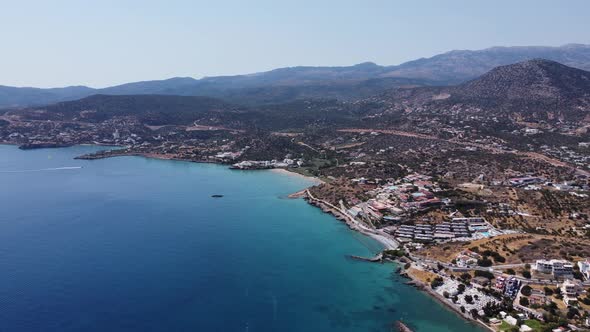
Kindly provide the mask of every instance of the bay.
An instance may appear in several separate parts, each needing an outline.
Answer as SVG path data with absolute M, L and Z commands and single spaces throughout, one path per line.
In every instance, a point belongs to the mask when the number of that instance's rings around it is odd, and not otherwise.
M 482 331 L 479 327 L 463 320 L 426 295 L 407 285 L 394 272 L 394 264 L 374 264 L 349 260 L 346 255 L 369 256 L 379 251 L 381 246 L 371 239 L 349 230 L 345 225 L 302 200 L 287 199 L 286 195 L 313 184 L 308 179 L 265 171 L 233 171 L 219 165 L 125 157 L 91 161 L 73 160 L 75 156 L 104 148 L 90 146 L 22 151 L 13 146 L 0 146 L 0 331 L 356 331 L 392 331 L 391 324 L 401 318 L 418 332 Z M 211 198 L 218 193 L 223 198 Z

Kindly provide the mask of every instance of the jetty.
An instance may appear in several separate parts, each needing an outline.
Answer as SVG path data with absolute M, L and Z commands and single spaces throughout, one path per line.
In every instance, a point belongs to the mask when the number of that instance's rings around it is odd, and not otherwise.
M 365 257 L 353 255 L 349 255 L 348 257 L 352 259 L 370 262 L 382 262 L 383 260 L 383 254 L 382 252 L 372 257 Z

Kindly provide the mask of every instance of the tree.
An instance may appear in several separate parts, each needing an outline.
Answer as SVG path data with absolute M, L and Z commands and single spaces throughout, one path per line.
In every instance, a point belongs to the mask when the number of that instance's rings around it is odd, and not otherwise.
M 506 273 L 510 275 L 515 275 L 516 273 L 514 269 L 509 268 L 509 269 L 506 270 Z
M 477 263 L 479 266 L 484 267 L 488 267 L 492 266 L 493 262 L 487 257 L 485 257 L 483 258 L 478 260 Z
M 444 282 L 442 277 L 436 277 L 431 283 L 431 288 L 434 289 L 435 289 L 443 284 Z
M 488 271 L 483 271 L 477 270 L 474 272 L 475 276 L 479 276 L 484 277 L 489 279 L 493 279 L 494 278 L 494 274 L 493 273 Z
M 532 288 L 528 285 L 526 285 L 521 288 L 521 293 L 526 296 L 530 296 L 532 293 Z
M 468 303 L 470 304 L 473 303 L 473 297 L 470 295 L 465 295 L 464 298 L 467 304 Z
M 550 288 L 546 286 L 545 285 L 544 290 L 546 296 L 550 296 L 553 295 L 553 290 Z
M 530 279 L 532 276 L 530 272 L 531 271 L 525 270 L 522 272 L 522 276 L 528 279 Z
M 458 290 L 458 294 L 462 294 L 465 291 L 466 287 L 464 284 L 459 284 L 457 290 Z
M 575 317 L 580 315 L 578 309 L 571 307 L 570 307 L 566 315 L 568 319 L 573 319 Z
M 521 296 L 519 302 L 520 305 L 527 307 L 530 305 L 529 299 L 527 297 Z

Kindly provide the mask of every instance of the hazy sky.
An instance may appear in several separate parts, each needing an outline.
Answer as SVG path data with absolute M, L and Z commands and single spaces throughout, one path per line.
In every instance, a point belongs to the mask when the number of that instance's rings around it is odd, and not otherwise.
M 50 87 L 72 85 L 85 85 L 100 87 L 133 81 L 185 76 L 197 77 L 248 73 L 295 65 L 348 65 L 368 61 L 390 65 L 455 49 L 478 49 L 499 45 L 560 45 L 568 43 L 590 43 L 590 1 L 583 0 L 555 1 L 534 0 L 489 1 L 467 0 L 462 1 L 326 0 L 270 1 L 176 0 L 161 1 L 103 0 L 99 1 L 69 0 L 0 0 L 0 40 L 2 44 L 0 60 L 0 85 Z

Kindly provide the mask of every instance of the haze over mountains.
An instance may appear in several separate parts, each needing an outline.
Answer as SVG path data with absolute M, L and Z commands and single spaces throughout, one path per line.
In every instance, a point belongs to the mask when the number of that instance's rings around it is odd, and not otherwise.
M 473 80 L 455 86 L 401 88 L 391 89 L 383 93 L 347 103 L 334 100 L 300 100 L 271 105 L 246 106 L 228 103 L 222 99 L 200 96 L 154 95 L 95 95 L 72 101 L 61 102 L 46 106 L 13 111 L 30 120 L 79 121 L 97 123 L 117 117 L 131 117 L 140 123 L 159 126 L 166 125 L 190 125 L 195 121 L 202 124 L 242 129 L 263 128 L 270 130 L 281 130 L 295 126 L 300 128 L 318 125 L 336 127 L 341 126 L 355 126 L 368 121 L 376 126 L 388 120 L 405 119 L 408 115 L 420 114 L 428 118 L 444 115 L 451 116 L 458 113 L 463 119 L 473 115 L 485 118 L 499 118 L 509 121 L 573 121 L 581 123 L 590 123 L 590 72 L 566 66 L 557 62 L 541 59 L 535 59 L 498 67 Z
M 258 105 L 314 98 L 348 100 L 368 97 L 398 87 L 439 86 L 458 84 L 477 77 L 496 67 L 537 58 L 552 60 L 576 68 L 590 70 L 590 45 L 570 44 L 559 47 L 495 47 L 476 51 L 462 50 L 449 52 L 432 57 L 415 60 L 396 66 L 382 66 L 369 62 L 347 67 L 298 67 L 282 68 L 255 74 L 217 77 L 209 77 L 197 80 L 190 77 L 130 83 L 101 89 L 97 89 L 81 86 L 48 89 L 20 88 L 0 86 L 0 107 L 21 107 L 43 105 L 63 101 L 74 100 L 97 94 L 122 95 L 152 94 L 190 96 L 204 96 L 220 98 L 230 102 L 249 105 Z

